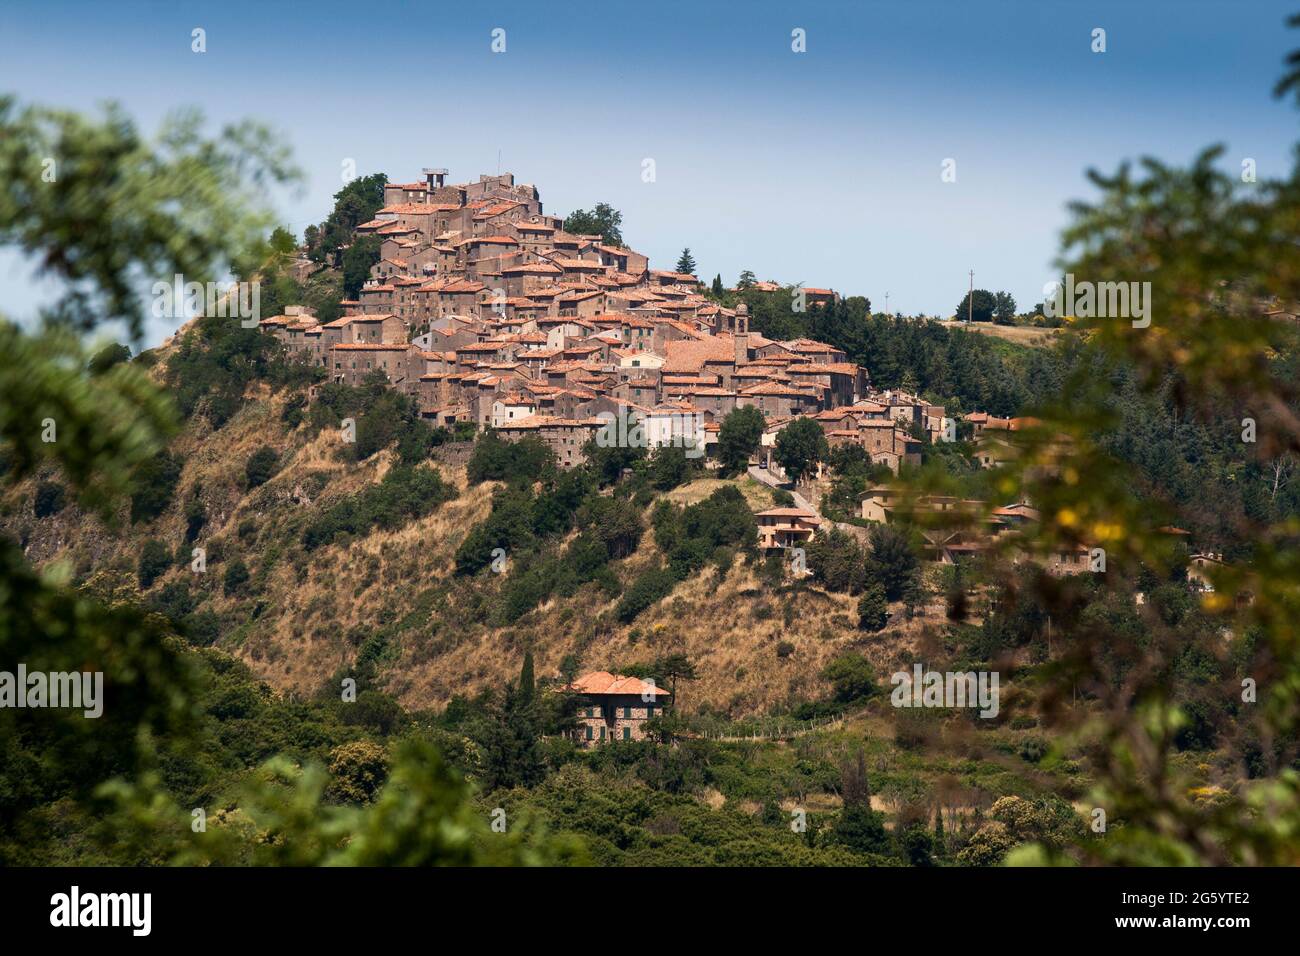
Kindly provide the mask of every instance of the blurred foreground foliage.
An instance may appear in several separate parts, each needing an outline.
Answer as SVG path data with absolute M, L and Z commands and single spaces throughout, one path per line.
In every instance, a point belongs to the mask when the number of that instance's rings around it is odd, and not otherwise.
M 553 840 L 521 823 L 497 839 L 471 802 L 471 789 L 426 740 L 395 744 L 385 780 L 366 804 L 347 801 L 356 788 L 330 788 L 329 753 L 365 731 L 342 720 L 338 705 L 270 703 L 268 690 L 225 654 L 186 648 L 168 618 L 139 607 L 134 594 L 107 594 L 69 586 L 70 569 L 57 565 L 37 574 L 14 541 L 0 539 L 0 667 L 13 673 L 21 662 L 33 671 L 102 671 L 105 683 L 103 716 L 88 720 L 78 709 L 0 709 L 0 862 L 30 863 L 531 864 L 581 859 L 572 840 Z M 179 420 L 173 404 L 140 362 L 91 360 L 76 335 L 115 320 L 139 336 L 146 303 L 137 290 L 155 280 L 209 281 L 265 252 L 261 187 L 293 178 L 282 149 L 268 131 L 252 125 L 229 126 L 216 140 L 203 137 L 199 117 L 187 114 L 168 121 L 155 141 L 146 141 L 115 107 L 100 120 L 36 108 L 21 110 L 6 98 L 0 104 L 0 241 L 32 255 L 41 271 L 62 280 L 66 294 L 31 332 L 0 318 L 0 445 L 8 484 L 52 465 L 84 503 L 107 517 L 136 486 L 137 472 L 163 452 Z M 204 407 L 215 428 L 227 418 L 230 403 L 265 362 L 264 336 L 231 320 L 202 319 L 182 344 L 174 369 L 188 386 L 178 394 L 185 415 Z M 248 376 L 235 383 L 204 381 L 198 373 L 212 364 L 195 350 L 196 337 L 247 360 Z M 193 807 L 214 807 L 208 826 L 196 827 Z M 333 754 L 339 768 L 358 765 L 345 754 Z

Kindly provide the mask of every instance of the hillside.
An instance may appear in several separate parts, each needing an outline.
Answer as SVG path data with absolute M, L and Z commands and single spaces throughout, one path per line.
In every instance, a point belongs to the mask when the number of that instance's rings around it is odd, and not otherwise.
M 683 691 L 683 705 L 744 718 L 824 697 L 830 687 L 820 675 L 826 664 L 845 651 L 864 652 L 880 670 L 902 663 L 923 618 L 870 637 L 855 629 L 854 598 L 809 585 L 769 587 L 743 558 L 720 580 L 713 569 L 694 574 L 628 624 L 613 620 L 617 600 L 587 585 L 579 595 L 550 599 L 508 627 L 492 622 L 482 609 L 510 576 L 458 577 L 453 556 L 473 527 L 487 518 L 498 482 L 467 483 L 468 443 L 442 445 L 423 468 L 434 468 L 453 486 L 455 495 L 426 516 L 307 552 L 300 541 L 302 529 L 336 503 L 378 484 L 393 466 L 397 452 L 388 448 L 358 463 L 340 457 L 337 433 L 283 421 L 291 393 L 260 382 L 250 386 L 233 417 L 216 430 L 199 414 L 186 423 L 171 445 L 182 466 L 169 502 L 155 519 L 133 522 L 124 506 L 113 529 L 71 503 L 56 514 L 37 519 L 32 506 L 40 478 L 31 478 L 6 493 L 0 529 L 23 543 L 28 558 L 40 568 L 67 561 L 77 577 L 105 590 L 126 587 L 158 605 L 189 591 L 187 615 L 215 615 L 215 645 L 245 661 L 258 676 L 283 693 L 312 695 L 336 674 L 351 670 L 364 643 L 377 631 L 385 636 L 376 682 L 412 710 L 442 709 L 454 695 L 472 696 L 512 679 L 524 648 L 534 651 L 539 676 L 557 676 L 565 655 L 577 655 L 585 670 L 618 670 L 668 654 L 685 653 L 697 666 L 699 678 Z M 697 478 L 661 496 L 678 505 L 696 503 L 724 486 L 739 488 L 754 511 L 773 506 L 771 490 L 747 478 Z M 137 573 L 141 555 L 149 541 L 161 542 L 173 553 L 170 565 L 143 589 Z M 244 465 L 262 445 L 275 449 L 278 470 L 265 484 L 249 489 Z M 652 528 L 618 570 L 625 584 L 654 561 L 657 553 Z M 186 542 L 187 512 L 198 502 L 207 519 L 193 542 Z M 249 582 L 227 592 L 224 575 L 237 560 L 249 570 Z M 191 547 L 206 549 L 206 572 L 191 571 Z M 172 344 L 155 353 L 157 379 L 177 347 Z M 778 658 L 777 646 L 784 641 L 794 646 Z

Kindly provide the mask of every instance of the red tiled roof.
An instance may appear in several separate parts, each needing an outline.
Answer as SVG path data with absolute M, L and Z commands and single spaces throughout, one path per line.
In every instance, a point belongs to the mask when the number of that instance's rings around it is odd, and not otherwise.
M 670 692 L 641 679 L 601 671 L 589 673 L 578 678 L 565 689 L 589 695 L 631 695 L 671 696 Z

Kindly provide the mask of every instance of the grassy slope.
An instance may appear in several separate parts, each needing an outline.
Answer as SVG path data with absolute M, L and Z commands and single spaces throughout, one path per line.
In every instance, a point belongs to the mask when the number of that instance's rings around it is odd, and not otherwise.
M 885 670 L 912 646 L 912 636 L 895 629 L 870 637 L 857 632 L 853 598 L 808 589 L 767 595 L 741 560 L 721 582 L 712 570 L 684 582 L 630 625 L 596 628 L 596 618 L 615 604 L 591 585 L 572 598 L 549 601 L 508 629 L 466 622 L 476 616 L 466 610 L 497 582 L 470 583 L 451 576 L 453 553 L 467 532 L 489 513 L 492 486 L 466 487 L 463 467 L 439 467 L 460 494 L 431 515 L 391 532 L 379 532 L 307 553 L 298 545 L 304 524 L 325 507 L 383 477 L 392 455 L 386 451 L 359 465 L 338 460 L 334 432 L 309 438 L 305 427 L 291 432 L 280 420 L 281 400 L 267 391 L 252 395 L 235 417 L 215 434 L 199 419 L 187 425 L 172 446 L 185 464 L 172 504 L 154 523 L 132 526 L 125 505 L 112 529 L 71 505 L 58 515 L 37 521 L 32 514 L 33 479 L 8 494 L 0 529 L 27 541 L 29 558 L 40 565 L 67 560 L 82 579 L 135 588 L 137 562 L 145 540 L 155 538 L 178 551 L 178 561 L 151 587 L 150 594 L 171 582 L 186 581 L 222 619 L 220 646 L 244 658 L 273 688 L 308 693 L 354 659 L 360 645 L 379 629 L 391 635 L 380 672 L 388 688 L 409 708 L 440 707 L 454 694 L 472 694 L 514 676 L 524 645 L 533 646 L 539 676 L 554 675 L 564 655 L 577 652 L 589 669 L 614 669 L 671 652 L 685 652 L 697 663 L 701 679 L 681 688 L 685 702 L 743 717 L 828 693 L 820 671 L 835 654 L 859 649 Z M 209 571 L 197 576 L 187 567 L 191 545 L 184 543 L 184 503 L 198 490 L 209 520 L 197 543 L 209 549 Z M 243 464 L 262 443 L 281 452 L 282 469 L 265 486 L 246 491 Z M 220 579 L 237 556 L 246 562 L 253 578 L 244 592 L 226 596 Z M 626 581 L 656 557 L 652 530 L 620 570 Z M 680 505 L 704 499 L 724 482 L 704 478 L 669 494 Z M 747 477 L 737 482 L 755 509 L 771 506 L 770 492 Z M 775 648 L 782 640 L 795 645 L 793 654 L 779 659 Z

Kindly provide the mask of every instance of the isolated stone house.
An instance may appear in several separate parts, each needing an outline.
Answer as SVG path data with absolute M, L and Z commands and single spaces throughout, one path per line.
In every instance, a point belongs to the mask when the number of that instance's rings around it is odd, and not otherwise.
M 614 741 L 642 740 L 646 738 L 645 725 L 648 720 L 661 716 L 671 694 L 650 681 L 600 671 L 583 675 L 561 689 L 578 697 L 577 727 L 572 733 L 573 738 L 582 748 L 591 748 Z

